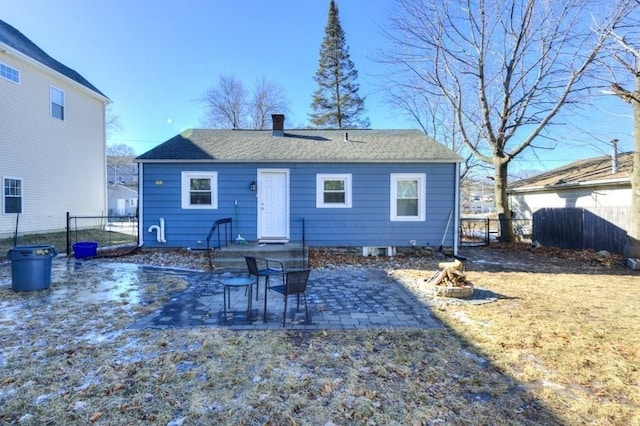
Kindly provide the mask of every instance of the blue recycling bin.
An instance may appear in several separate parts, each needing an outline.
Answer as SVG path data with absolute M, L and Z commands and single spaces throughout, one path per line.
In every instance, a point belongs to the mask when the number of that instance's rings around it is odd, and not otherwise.
M 32 291 L 43 290 L 49 288 L 51 283 L 52 267 L 52 260 L 57 254 L 53 246 L 39 245 L 41 246 L 17 246 L 10 249 L 8 253 L 7 257 L 12 263 L 12 289 L 15 291 Z

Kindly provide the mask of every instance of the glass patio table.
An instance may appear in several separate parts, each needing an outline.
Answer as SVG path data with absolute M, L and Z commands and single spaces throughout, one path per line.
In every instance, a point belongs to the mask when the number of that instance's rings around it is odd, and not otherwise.
M 254 282 L 254 279 L 249 277 L 231 277 L 223 279 L 223 295 L 224 315 L 225 323 L 227 320 L 227 308 L 230 308 L 230 300 L 231 296 L 230 292 L 232 288 L 246 288 L 248 301 L 247 304 L 247 321 L 251 322 L 252 298 L 252 290 Z

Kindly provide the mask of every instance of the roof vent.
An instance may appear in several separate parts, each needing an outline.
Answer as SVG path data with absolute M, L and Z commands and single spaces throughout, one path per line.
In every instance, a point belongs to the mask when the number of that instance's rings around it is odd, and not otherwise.
M 344 140 L 345 142 L 349 142 L 348 132 L 345 132 L 344 136 Z
M 284 136 L 284 123 L 285 115 L 283 114 L 271 114 L 273 126 L 272 135 L 280 137 Z

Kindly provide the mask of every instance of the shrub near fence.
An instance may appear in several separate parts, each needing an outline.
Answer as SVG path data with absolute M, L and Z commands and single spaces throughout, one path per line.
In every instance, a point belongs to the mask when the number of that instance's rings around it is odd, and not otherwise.
M 138 219 L 134 217 L 110 216 L 71 216 L 67 213 L 67 225 L 66 252 L 70 255 L 73 251 L 73 244 L 80 242 L 97 242 L 102 255 L 116 255 L 128 252 L 137 247 L 138 239 Z

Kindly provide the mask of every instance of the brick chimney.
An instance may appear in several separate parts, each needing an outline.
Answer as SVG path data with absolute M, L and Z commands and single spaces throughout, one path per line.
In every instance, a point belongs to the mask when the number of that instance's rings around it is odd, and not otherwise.
M 272 135 L 280 137 L 284 136 L 284 125 L 285 115 L 283 114 L 272 114 L 273 131 Z

